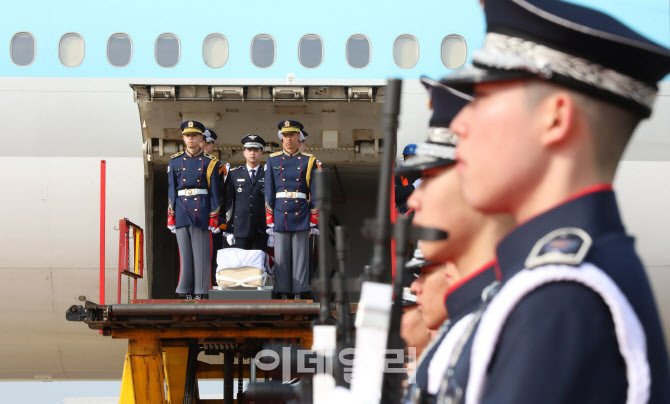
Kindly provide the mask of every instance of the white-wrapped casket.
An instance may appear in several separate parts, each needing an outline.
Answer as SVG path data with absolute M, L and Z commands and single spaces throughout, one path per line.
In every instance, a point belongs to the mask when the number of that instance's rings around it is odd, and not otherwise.
M 269 257 L 264 251 L 258 250 L 246 250 L 235 248 L 220 249 L 217 253 L 217 263 L 216 280 L 220 290 L 225 289 L 260 288 L 268 284 Z

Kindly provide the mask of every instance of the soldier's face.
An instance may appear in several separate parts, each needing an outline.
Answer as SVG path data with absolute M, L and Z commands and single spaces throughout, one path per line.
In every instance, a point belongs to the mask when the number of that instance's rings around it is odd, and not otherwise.
M 201 146 L 202 148 L 205 153 L 211 154 L 211 153 L 214 149 L 214 143 L 212 143 L 204 142 L 204 146 L 202 143 Z
M 254 166 L 258 164 L 262 155 L 263 155 L 263 151 L 261 149 L 257 148 L 245 148 L 243 152 L 245 158 L 248 164 Z
M 447 313 L 444 298 L 449 287 L 454 281 L 451 277 L 446 263 L 441 265 L 431 266 L 422 268 L 421 274 L 411 285 L 411 291 L 417 295 L 417 309 L 421 314 L 427 327 L 432 330 L 439 328 L 440 324 L 447 318 Z
M 187 134 L 183 134 L 183 140 L 187 148 L 200 148 L 200 144 L 203 140 L 203 136 L 195 133 L 191 133 Z
M 288 151 L 292 153 L 298 150 L 299 144 L 299 132 L 288 132 L 282 134 L 284 148 Z
M 405 341 L 408 347 L 413 347 L 417 348 L 417 355 L 419 355 L 418 351 L 423 349 L 429 342 L 431 338 L 431 335 L 420 312 L 416 306 L 414 306 L 406 310 L 403 314 L 401 320 L 400 334 Z
M 451 128 L 460 138 L 457 148 L 457 167 L 462 183 L 464 197 L 474 208 L 487 213 L 513 213 L 527 198 L 529 192 L 542 174 L 542 166 L 548 163 L 542 153 L 541 140 L 536 129 L 542 118 L 529 103 L 525 93 L 526 89 L 521 80 L 495 83 L 486 83 L 475 85 L 475 100 L 461 110 L 452 122 Z
M 418 244 L 425 259 L 434 262 L 444 262 L 456 260 L 469 246 L 484 220 L 484 215 L 476 211 L 464 200 L 457 171 L 453 166 L 429 169 L 422 173 L 422 183 L 416 188 L 407 201 L 408 207 L 415 211 L 413 222 L 417 226 L 434 227 L 448 232 L 448 238 L 444 240 L 430 241 L 423 240 Z

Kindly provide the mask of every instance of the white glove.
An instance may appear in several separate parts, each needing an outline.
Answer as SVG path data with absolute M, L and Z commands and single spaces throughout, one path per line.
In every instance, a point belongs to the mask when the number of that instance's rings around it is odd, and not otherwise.
M 231 233 L 226 233 L 225 236 L 227 241 L 230 246 L 231 244 L 231 246 L 235 244 L 235 239 L 233 234 Z
M 176 234 L 176 226 L 174 225 L 168 225 L 167 227 L 172 233 Z
M 270 235 L 267 242 L 267 246 L 270 247 L 274 247 L 274 239 L 273 235 Z
M 317 228 L 313 227 L 312 227 L 309 234 L 320 235 L 320 231 Z
M 274 232 L 273 228 L 274 226 L 273 224 L 269 226 L 266 230 L 266 234 L 270 235 L 268 236 L 273 236 Z
M 310 228 L 313 228 L 317 226 L 315 223 L 310 222 Z
M 220 232 L 220 229 L 217 227 L 209 226 L 208 229 L 209 230 L 214 234 L 216 234 Z

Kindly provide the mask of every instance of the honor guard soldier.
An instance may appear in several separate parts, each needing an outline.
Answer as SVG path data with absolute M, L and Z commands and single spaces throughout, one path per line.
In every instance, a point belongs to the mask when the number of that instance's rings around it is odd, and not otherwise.
M 180 257 L 180 277 L 176 292 L 191 299 L 195 293 L 195 299 L 206 298 L 211 286 L 211 232 L 215 233 L 219 232 L 218 226 L 219 204 L 219 184 L 218 161 L 214 156 L 204 153 L 199 145 L 205 128 L 199 121 L 185 121 L 181 127 L 186 150 L 172 155 L 168 167 L 168 228 L 177 235 Z
M 638 122 L 650 115 L 659 82 L 670 72 L 670 51 L 635 32 L 617 20 L 601 12 L 565 1 L 535 0 L 485 0 L 487 31 L 482 48 L 473 54 L 473 64 L 441 82 L 464 93 L 473 92 L 475 98 L 454 119 L 450 127 L 459 135 L 458 166 L 465 200 L 479 210 L 491 213 L 509 212 L 519 225 L 498 244 L 497 257 L 504 284 L 483 314 L 478 327 L 460 355 L 453 355 L 438 394 L 438 402 L 493 403 L 670 403 L 670 371 L 664 337 L 648 279 L 621 220 L 612 183 L 619 160 Z
M 394 179 L 395 185 L 395 202 L 398 213 L 403 215 L 407 213 L 408 209 L 407 204 L 407 199 L 415 189 L 415 180 L 417 179 L 397 174 Z M 416 144 L 407 144 L 403 150 L 403 160 L 407 161 L 415 156 Z
M 227 239 L 229 244 L 245 250 L 265 250 L 268 238 L 266 231 L 265 208 L 265 175 L 264 166 L 259 165 L 263 154 L 264 140 L 260 135 L 248 134 L 242 140 L 244 156 L 246 160 L 246 165 L 231 169 L 226 182 L 226 201 L 225 210 Z
M 217 263 L 217 251 L 224 247 L 223 235 L 222 231 L 225 231 L 225 220 L 222 216 L 223 207 L 225 206 L 225 192 L 224 181 L 227 174 L 227 168 L 230 166 L 219 159 L 217 167 L 219 174 L 219 206 L 221 207 L 218 221 L 220 231 L 212 234 L 211 273 L 213 279 L 215 279 Z M 207 128 L 203 133 L 203 140 L 199 143 L 204 153 L 211 154 L 215 147 L 215 142 L 217 138 L 217 134 L 211 129 Z
M 309 246 L 310 268 L 310 283 L 316 269 L 317 262 L 315 252 L 316 247 L 315 238 L 312 236 L 321 234 L 315 226 L 310 229 Z M 303 136 L 300 137 L 299 144 L 299 150 L 302 154 L 306 149 L 306 139 L 308 135 L 307 131 L 303 128 L 301 132 Z M 319 169 L 323 168 L 321 162 L 317 159 L 315 162 L 316 167 Z
M 266 163 L 265 180 L 265 195 L 266 221 L 268 234 L 274 234 L 275 247 L 274 284 L 274 292 L 284 299 L 289 297 L 298 299 L 309 292 L 309 238 L 310 228 L 318 225 L 318 212 L 311 196 L 315 194 L 315 186 L 312 175 L 316 165 L 316 159 L 312 154 L 299 152 L 299 140 L 305 136 L 301 133 L 303 126 L 299 121 L 287 120 L 278 124 L 278 135 L 283 145 L 283 151 L 271 154 Z
M 444 369 L 439 367 L 448 362 L 445 358 L 472 315 L 479 307 L 483 290 L 496 281 L 494 267 L 495 245 L 509 230 L 513 224 L 510 216 L 481 214 L 467 204 L 462 197 L 459 180 L 455 166 L 456 161 L 455 152 L 458 138 L 449 128 L 451 121 L 468 102 L 468 97 L 463 98 L 431 80 L 423 78 L 422 82 L 430 94 L 430 102 L 433 112 L 429 124 L 430 128 L 427 140 L 416 147 L 415 156 L 406 160 L 396 169 L 396 173 L 402 175 L 422 175 L 423 181 L 407 200 L 407 205 L 414 213 L 413 224 L 434 227 L 448 232 L 448 239 L 433 241 L 423 240 L 418 242 L 423 258 L 437 264 L 420 267 L 421 275 L 412 285 L 412 289 L 417 295 L 422 314 L 429 329 L 437 330 L 437 334 L 419 359 L 416 372 L 410 376 L 409 385 L 404 399 L 404 403 L 431 403 L 438 389 Z
M 203 133 L 203 140 L 200 144 L 202 149 L 204 153 L 211 154 L 215 147 L 215 143 L 217 136 L 215 132 L 211 129 L 206 129 Z

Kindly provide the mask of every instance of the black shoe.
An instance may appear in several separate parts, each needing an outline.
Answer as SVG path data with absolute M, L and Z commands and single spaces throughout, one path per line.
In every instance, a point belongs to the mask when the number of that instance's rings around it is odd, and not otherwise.
M 288 300 L 287 294 L 285 293 L 281 293 L 281 299 L 284 300 Z
M 295 295 L 294 293 L 294 300 L 299 300 L 301 299 L 301 295 L 300 293 L 296 293 Z
M 208 295 L 206 294 L 196 294 L 195 296 L 195 300 L 204 300 L 208 299 Z
M 189 293 L 188 295 L 187 293 L 185 299 L 188 300 L 193 300 L 193 295 Z

